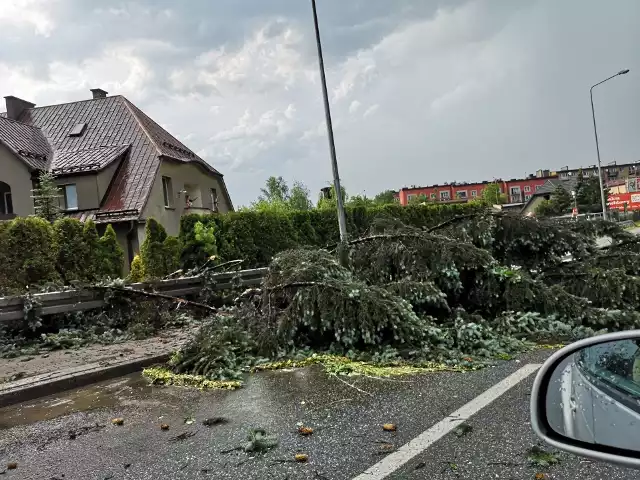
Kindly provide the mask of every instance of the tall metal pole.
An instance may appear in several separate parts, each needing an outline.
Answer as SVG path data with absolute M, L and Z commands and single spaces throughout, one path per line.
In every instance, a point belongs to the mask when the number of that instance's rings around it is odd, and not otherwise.
M 603 220 L 607 220 L 608 218 L 607 212 L 604 186 L 601 165 L 601 161 L 599 149 L 599 145 L 597 131 L 594 106 L 593 99 L 593 85 L 590 90 L 591 104 L 593 121 L 595 140 L 596 144 L 598 167 L 598 172 L 600 189 L 602 209 L 603 216 Z
M 343 200 L 338 168 L 334 138 L 330 108 L 323 57 L 316 4 L 316 0 L 311 0 L 313 13 L 320 74 L 323 94 L 326 121 L 331 159 L 335 193 L 337 197 L 337 208 L 340 236 L 342 242 L 347 240 L 346 220 Z
M 590 95 L 594 132 L 596 145 L 598 165 L 598 170 L 600 189 L 603 217 L 606 221 L 608 217 L 607 213 L 604 184 L 601 166 L 601 159 L 600 155 L 598 138 L 593 97 L 593 89 L 597 86 L 617 76 L 625 74 L 630 71 L 626 69 L 620 71 L 617 73 L 594 85 L 590 89 Z

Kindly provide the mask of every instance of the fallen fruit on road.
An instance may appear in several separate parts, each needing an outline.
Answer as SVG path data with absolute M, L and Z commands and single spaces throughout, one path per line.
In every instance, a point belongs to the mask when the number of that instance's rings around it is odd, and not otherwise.
M 394 424 L 388 423 L 383 425 L 382 427 L 384 431 L 393 432 L 397 431 L 397 426 Z
M 169 428 L 170 428 L 168 424 L 161 424 L 160 427 L 161 430 L 169 430 Z
M 309 458 L 307 454 L 301 453 L 299 453 L 294 456 L 296 462 L 303 463 L 307 462 Z
M 124 424 L 124 419 L 122 418 L 115 418 L 110 422 L 114 425 L 121 426 Z
M 298 429 L 298 433 L 302 436 L 308 436 L 312 434 L 314 430 L 313 429 L 313 428 L 302 426 L 301 425 Z
M 11 462 L 7 464 L 7 468 L 8 470 L 12 470 L 16 469 L 18 465 L 17 462 Z

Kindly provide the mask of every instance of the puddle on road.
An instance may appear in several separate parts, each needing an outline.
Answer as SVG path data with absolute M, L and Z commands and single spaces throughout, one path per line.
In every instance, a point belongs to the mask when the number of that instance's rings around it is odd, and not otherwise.
M 52 419 L 60 416 L 119 405 L 135 403 L 148 403 L 152 388 L 140 373 L 131 375 L 85 387 L 38 399 L 29 402 L 25 402 L 0 409 L 0 430 Z

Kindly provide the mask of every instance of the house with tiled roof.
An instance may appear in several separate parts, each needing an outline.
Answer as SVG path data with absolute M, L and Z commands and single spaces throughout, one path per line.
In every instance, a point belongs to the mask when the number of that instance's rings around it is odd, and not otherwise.
M 100 229 L 112 224 L 130 260 L 144 240 L 144 223 L 150 216 L 162 223 L 169 234 L 177 235 L 181 216 L 188 213 L 226 212 L 234 209 L 222 174 L 163 128 L 123 96 L 109 96 L 102 89 L 91 89 L 91 99 L 76 102 L 40 107 L 13 96 L 6 96 L 6 113 L 0 115 L 0 220 L 34 213 L 32 190 L 40 172 L 45 170 L 53 173 L 60 188 L 60 204 L 65 214 L 82 220 L 93 219 Z

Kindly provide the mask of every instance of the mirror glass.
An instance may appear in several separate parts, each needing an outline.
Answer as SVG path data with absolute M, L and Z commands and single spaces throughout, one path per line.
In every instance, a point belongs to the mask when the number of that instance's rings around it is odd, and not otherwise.
M 636 339 L 609 342 L 583 348 L 560 362 L 553 372 L 547 392 L 546 404 L 547 420 L 552 429 L 560 435 L 589 443 L 640 451 L 640 338 Z

